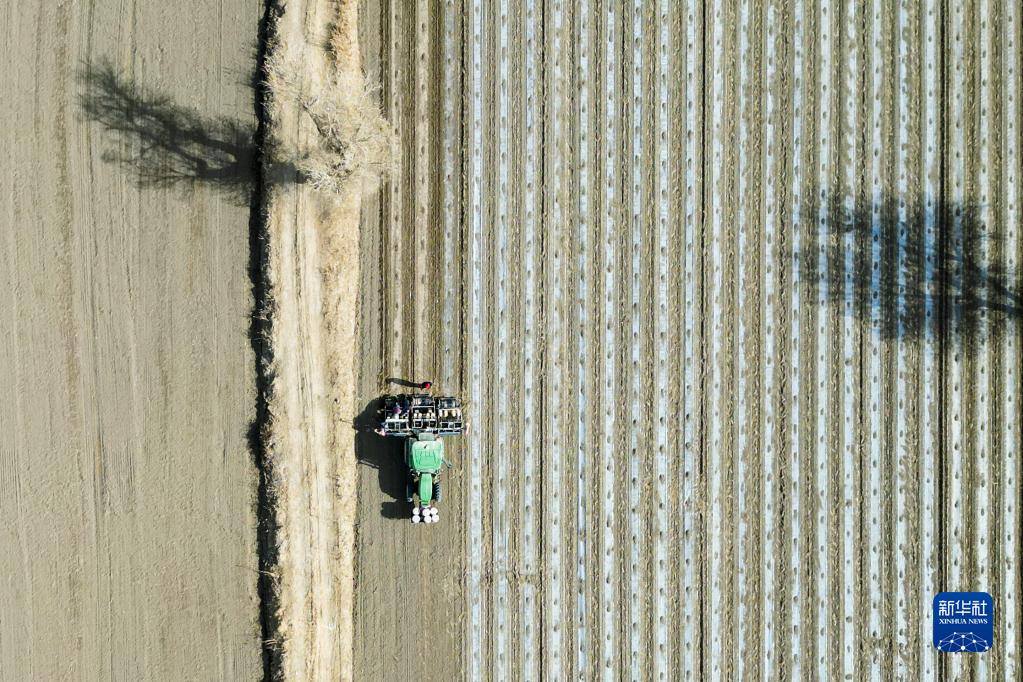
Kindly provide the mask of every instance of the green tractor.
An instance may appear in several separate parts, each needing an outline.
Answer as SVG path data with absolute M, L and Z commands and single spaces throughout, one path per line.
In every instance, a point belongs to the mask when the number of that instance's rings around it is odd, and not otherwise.
M 386 437 L 399 437 L 404 439 L 404 463 L 407 470 L 406 499 L 412 506 L 412 523 L 435 523 L 439 521 L 439 512 L 436 505 L 441 501 L 441 474 L 452 465 L 445 459 L 442 437 L 464 434 L 461 402 L 452 397 L 435 397 L 425 394 L 385 395 L 381 402 L 377 434 Z
M 442 490 L 440 478 L 445 465 L 450 466 L 445 459 L 443 442 L 434 433 L 422 433 L 417 436 L 407 438 L 404 445 L 405 461 L 408 471 L 409 478 L 406 484 L 406 500 L 413 505 L 412 518 L 413 523 L 423 522 L 433 523 L 440 519 L 436 504 L 441 501 Z

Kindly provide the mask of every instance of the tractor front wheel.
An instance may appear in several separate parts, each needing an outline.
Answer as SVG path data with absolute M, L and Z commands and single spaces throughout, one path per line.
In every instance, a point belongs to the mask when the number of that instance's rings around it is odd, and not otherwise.
M 441 481 L 435 481 L 433 485 L 433 499 L 437 502 L 441 501 L 442 494 Z

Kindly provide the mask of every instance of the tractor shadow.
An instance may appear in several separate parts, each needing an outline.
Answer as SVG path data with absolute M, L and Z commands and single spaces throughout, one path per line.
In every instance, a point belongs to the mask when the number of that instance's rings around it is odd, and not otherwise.
M 403 440 L 399 438 L 388 438 L 377 435 L 373 430 L 378 426 L 377 417 L 381 399 L 377 398 L 369 402 L 352 423 L 356 432 L 355 441 L 356 455 L 359 463 L 377 470 L 380 490 L 388 499 L 381 503 L 381 514 L 384 518 L 407 520 L 411 510 L 405 498 L 406 473 L 402 458 L 402 448 Z

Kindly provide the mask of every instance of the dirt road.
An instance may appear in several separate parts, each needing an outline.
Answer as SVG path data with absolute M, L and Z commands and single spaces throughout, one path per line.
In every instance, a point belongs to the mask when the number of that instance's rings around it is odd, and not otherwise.
M 267 123 L 268 177 L 266 209 L 269 340 L 273 355 L 267 371 L 272 380 L 266 430 L 271 500 L 276 522 L 275 600 L 269 606 L 276 618 L 274 654 L 280 654 L 279 671 L 286 680 L 352 680 L 352 633 L 356 483 L 353 425 L 356 366 L 356 325 L 361 182 L 348 175 L 332 193 L 315 189 L 307 163 L 325 155 L 331 165 L 347 159 L 353 169 L 370 162 L 357 151 L 367 129 L 387 129 L 368 97 L 369 109 L 349 108 L 350 100 L 363 90 L 357 35 L 357 4 L 322 0 L 304 0 L 274 7 L 267 82 L 271 96 Z M 336 117 L 317 119 L 325 111 Z M 353 138 L 337 130 L 356 131 Z
M 179 3 L 82 3 L 35 1 L 6 4 L 0 15 L 3 57 L 0 150 L 5 162 L 0 178 L 0 373 L 5 387 L 0 396 L 0 662 L 0 678 L 7 680 L 253 680 L 261 675 L 254 496 L 256 477 L 248 439 L 255 407 L 255 365 L 248 332 L 253 302 L 248 260 L 252 146 L 254 49 L 262 3 L 247 0 L 195 3 L 185 12 Z
M 483 679 L 925 678 L 962 675 L 1019 676 L 1020 533 L 1020 10 L 1011 3 L 775 2 L 575 2 L 391 3 L 363 10 L 361 33 L 367 65 L 404 147 L 398 179 L 364 215 L 360 396 L 366 406 L 391 377 L 432 379 L 438 389 L 468 398 L 473 431 L 455 452 L 459 467 L 439 525 L 413 528 L 398 497 L 396 455 L 371 438 L 361 440 L 355 674 L 362 679 L 454 678 Z M 942 589 L 989 590 L 999 608 L 993 652 L 968 658 L 939 656 L 930 643 L 930 600 Z

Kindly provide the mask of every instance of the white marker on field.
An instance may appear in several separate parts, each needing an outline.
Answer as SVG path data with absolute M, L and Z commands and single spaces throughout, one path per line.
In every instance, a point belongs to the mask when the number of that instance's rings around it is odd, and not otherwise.
M 965 83 L 964 24 L 964 8 L 958 3 L 953 3 L 950 41 L 952 126 L 951 131 L 951 175 L 952 241 L 950 245 L 953 256 L 953 265 L 947 291 L 953 298 L 950 307 L 947 338 L 948 358 L 946 381 L 951 388 L 947 422 L 947 446 L 945 460 L 948 464 L 946 485 L 950 493 L 944 515 L 947 522 L 946 551 L 952 562 L 947 567 L 946 582 L 953 590 L 964 590 L 966 545 L 965 528 L 964 490 L 965 484 L 961 471 L 966 458 L 963 450 L 962 423 L 965 416 L 962 406 L 963 369 L 962 364 L 963 343 L 961 326 L 962 320 L 962 307 L 959 301 L 963 292 L 962 273 L 963 224 L 962 213 L 965 201 L 965 167 L 964 156 L 967 152 L 964 136 Z M 949 672 L 954 679 L 958 679 L 967 671 L 961 656 L 953 656 L 949 662 Z
M 854 595 L 859 577 L 857 545 L 855 540 L 858 535 L 855 500 L 860 496 L 856 480 L 857 460 L 857 434 L 854 423 L 859 403 L 856 388 L 855 358 L 859 333 L 854 323 L 855 309 L 855 251 L 856 209 L 855 197 L 858 183 L 857 142 L 858 134 L 858 98 L 845 96 L 843 212 L 845 234 L 843 240 L 843 319 L 842 461 L 843 465 L 842 486 L 842 635 L 841 667 L 843 679 L 853 679 L 861 652 L 857 640 L 857 623 L 859 619 Z M 847 0 L 844 20 L 847 68 L 844 88 L 847 93 L 860 91 L 863 86 L 859 73 L 858 44 L 860 12 L 858 0 Z
M 737 571 L 736 604 L 734 625 L 737 635 L 732 659 L 736 677 L 741 680 L 747 677 L 748 650 L 751 645 L 751 625 L 748 621 L 747 602 L 751 567 L 747 559 L 751 541 L 748 519 L 751 512 L 747 484 L 747 453 L 749 446 L 748 400 L 746 349 L 748 333 L 746 321 L 746 269 L 749 258 L 747 239 L 748 225 L 748 204 L 747 187 L 749 132 L 749 110 L 750 42 L 749 38 L 750 0 L 743 0 L 740 7 L 739 36 L 740 47 L 738 166 L 738 228 L 736 296 L 739 332 L 734 346 L 738 367 L 738 394 L 736 420 L 738 435 L 735 462 L 735 495 L 738 521 L 733 544 L 733 565 Z
M 777 127 L 775 121 L 778 114 L 776 101 L 777 55 L 776 38 L 777 14 L 774 5 L 769 4 L 766 12 L 764 86 L 766 97 L 764 120 L 766 124 L 763 164 L 765 169 L 764 178 L 764 221 L 765 237 L 763 241 L 764 336 L 762 408 L 764 415 L 763 439 L 764 461 L 762 475 L 763 485 L 762 532 L 761 541 L 763 573 L 762 577 L 763 655 L 761 679 L 775 679 L 778 650 L 776 639 L 776 612 L 778 605 L 775 593 L 776 569 L 775 545 L 780 528 L 775 526 L 775 492 L 777 469 L 776 436 L 778 428 L 774 406 L 775 376 L 774 359 L 778 351 L 775 335 L 777 285 L 777 273 L 779 229 L 776 178 L 780 177 L 780 165 L 777 152 Z
M 551 225 L 543 224 L 541 229 L 556 235 L 551 252 L 546 291 L 553 305 L 545 306 L 550 342 L 547 351 L 550 359 L 549 388 L 544 399 L 549 427 L 547 438 L 548 446 L 544 464 L 549 476 L 550 492 L 544 505 L 547 527 L 544 536 L 544 553 L 551 568 L 545 577 L 544 642 L 544 672 L 552 679 L 563 679 L 562 656 L 563 641 L 561 617 L 562 612 L 561 493 L 563 486 L 561 463 L 562 453 L 561 405 L 562 391 L 562 318 L 564 314 L 561 271 L 562 248 L 561 241 L 564 225 L 561 190 L 563 168 L 561 143 L 564 90 L 564 79 L 562 50 L 563 8 L 561 0 L 554 0 L 552 11 L 553 79 L 554 89 L 551 97 L 552 111 L 553 146 L 547 149 L 553 149 L 553 220 Z
M 724 19 L 719 4 L 714 10 L 713 23 L 713 59 L 711 71 L 712 95 L 712 131 L 711 154 L 712 182 L 711 244 L 710 257 L 712 274 L 711 301 L 711 382 L 708 403 L 710 410 L 710 440 L 707 454 L 704 459 L 710 470 L 709 504 L 711 512 L 709 578 L 711 590 L 710 611 L 708 615 L 709 627 L 704 630 L 704 641 L 709 643 L 709 667 L 711 676 L 718 677 L 722 674 L 723 655 L 722 642 L 725 636 L 723 595 L 725 574 L 722 541 L 725 531 L 723 518 L 722 469 L 727 465 L 722 440 L 722 419 L 721 406 L 724 399 L 723 388 L 722 364 L 727 362 L 722 341 L 725 334 L 723 326 L 724 291 L 723 252 L 726 241 L 723 231 L 724 136 L 729 134 L 722 130 L 725 80 L 724 57 Z
M 484 404 L 481 365 L 484 320 L 481 302 L 482 277 L 481 264 L 483 254 L 482 241 L 482 190 L 481 186 L 482 162 L 482 101 L 483 79 L 481 59 L 482 33 L 482 0 L 473 0 L 471 49 L 472 53 L 472 104 L 471 115 L 472 135 L 471 166 L 468 173 L 471 178 L 471 228 L 469 261 L 471 265 L 470 324 L 470 400 L 477 409 Z M 482 490 L 482 464 L 480 439 L 484 435 L 477 430 L 468 437 L 469 453 L 469 527 L 467 552 L 469 569 L 469 616 L 467 644 L 469 664 L 466 677 L 471 680 L 483 680 L 484 672 L 482 653 L 485 645 L 481 574 L 483 549 L 482 515 L 483 511 Z
M 672 468 L 667 461 L 667 387 L 668 381 L 667 358 L 667 305 L 669 192 L 668 148 L 670 137 L 668 122 L 668 59 L 671 52 L 668 29 L 667 0 L 658 0 L 658 19 L 659 33 L 657 55 L 658 62 L 657 79 L 658 104 L 656 114 L 658 134 L 656 142 L 657 156 L 657 250 L 655 332 L 656 364 L 655 451 L 656 531 L 654 549 L 654 591 L 652 595 L 654 611 L 654 627 L 653 672 L 656 679 L 662 681 L 668 679 L 668 584 L 669 492 L 674 490 L 671 475 Z
M 833 605 L 829 591 L 829 579 L 832 574 L 829 547 L 829 520 L 834 510 L 830 494 L 829 455 L 832 446 L 827 439 L 831 393 L 829 383 L 830 364 L 829 327 L 829 279 L 828 246 L 830 231 L 831 176 L 830 172 L 832 101 L 832 12 L 829 0 L 820 0 L 817 31 L 819 39 L 818 130 L 817 215 L 817 283 L 816 386 L 817 402 L 816 439 L 816 483 L 817 503 L 816 526 L 816 584 L 817 674 L 822 678 L 830 678 L 833 672 L 831 654 Z
M 428 305 L 429 291 L 423 284 L 428 275 L 427 234 L 429 216 L 433 195 L 432 186 L 436 181 L 434 168 L 430 167 L 428 149 L 431 145 L 432 126 L 414 124 L 411 136 L 413 141 L 412 196 L 413 215 L 411 228 L 413 252 L 408 269 L 414 286 L 411 297 L 414 309 L 410 370 L 415 377 L 435 370 L 432 359 L 433 353 L 426 351 L 427 321 L 433 314 L 432 302 Z M 428 121 L 430 100 L 427 90 L 433 86 L 428 77 L 428 59 L 432 60 L 431 32 L 427 24 L 428 5 L 416 2 L 413 16 L 415 21 L 413 55 L 415 93 L 411 98 L 415 122 Z
M 405 308 L 395 290 L 400 290 L 407 270 L 402 249 L 404 241 L 401 237 L 405 219 L 401 205 L 402 184 L 395 182 L 388 186 L 388 200 L 390 205 L 387 238 L 384 245 L 386 249 L 386 273 L 393 273 L 400 284 L 396 287 L 381 285 L 387 309 L 397 310 L 394 321 L 384 319 L 380 324 L 390 331 L 387 346 L 387 360 L 393 368 L 405 367 L 402 330 L 405 324 Z M 397 84 L 399 80 L 397 73 L 399 67 L 395 59 L 388 66 L 388 109 L 396 138 L 401 140 L 406 134 L 402 127 L 402 117 L 398 114 L 404 104 Z M 392 31 L 388 55 L 402 54 L 406 47 L 398 40 L 398 31 Z M 388 4 L 388 18 L 392 27 L 398 24 L 397 0 L 391 0 Z M 401 166 L 403 155 L 397 155 L 394 177 L 404 177 Z
M 989 499 L 995 490 L 991 452 L 991 414 L 993 410 L 991 372 L 993 365 L 992 343 L 988 340 L 989 324 L 989 310 L 982 308 L 973 311 L 976 327 L 973 353 L 979 361 L 974 363 L 976 391 L 974 395 L 975 419 L 972 424 L 974 440 L 973 462 L 975 467 L 973 481 L 976 516 L 973 520 L 975 551 L 972 578 L 981 590 L 992 584 L 993 570 L 997 557 L 991 533 L 991 519 L 992 507 Z M 990 0 L 980 0 L 979 40 L 976 47 L 980 50 L 979 109 L 980 164 L 978 169 L 979 177 L 980 203 L 976 208 L 981 226 L 979 233 L 970 237 L 979 240 L 977 294 L 981 301 L 988 301 L 990 294 L 988 278 L 991 258 L 990 244 L 997 230 L 991 209 L 992 185 L 989 169 L 992 162 L 991 146 L 997 139 L 989 129 L 989 112 L 999 104 L 994 99 L 990 81 L 997 76 L 992 69 L 991 49 L 997 49 L 992 29 L 993 19 Z M 980 656 L 977 665 L 978 679 L 988 679 L 991 675 L 990 656 Z
M 938 118 L 938 93 L 941 87 L 941 74 L 938 68 L 937 51 L 940 34 L 938 25 L 936 0 L 927 0 L 924 11 L 924 71 L 922 88 L 924 93 L 923 148 L 922 178 L 924 203 L 924 278 L 923 361 L 922 382 L 923 386 L 921 450 L 919 467 L 920 497 L 919 513 L 921 542 L 920 574 L 921 583 L 916 606 L 920 624 L 916 635 L 921 643 L 921 679 L 937 680 L 940 671 L 934 647 L 930 645 L 931 633 L 931 604 L 937 589 L 938 561 L 936 553 L 936 529 L 942 509 L 936 509 L 937 475 L 940 466 L 937 450 L 939 428 L 938 395 L 941 379 L 938 369 L 936 331 L 937 327 L 936 302 L 937 201 L 941 159 L 938 148 L 940 129 Z
M 617 227 L 614 214 L 620 201 L 617 190 L 617 95 L 615 78 L 617 46 L 614 30 L 617 22 L 615 3 L 608 3 L 605 26 L 606 40 L 604 52 L 605 84 L 604 130 L 606 137 L 603 144 L 605 151 L 604 170 L 604 195 L 602 223 L 603 247 L 602 259 L 603 273 L 602 289 L 604 293 L 602 324 L 604 328 L 602 351 L 603 387 L 600 405 L 603 413 L 602 424 L 602 446 L 599 450 L 601 474 L 600 482 L 601 552 L 601 581 L 599 589 L 602 611 L 600 620 L 601 636 L 599 650 L 601 654 L 601 678 L 611 681 L 615 676 L 616 635 L 618 615 L 615 559 L 616 555 L 613 510 L 615 443 L 615 393 L 617 381 L 615 370 L 616 356 L 615 341 L 617 332 L 615 318 L 616 291 L 615 274 L 617 266 L 615 245 Z
M 881 0 L 874 0 L 872 22 L 872 71 L 871 168 L 871 246 L 869 374 L 869 449 L 870 453 L 869 472 L 869 575 L 867 585 L 869 597 L 869 623 L 868 638 L 862 643 L 871 655 L 869 660 L 864 656 L 864 664 L 869 666 L 871 679 L 876 681 L 881 679 L 882 653 L 873 646 L 865 646 L 871 641 L 878 642 L 882 636 L 881 605 L 885 587 L 882 583 L 881 568 L 881 529 L 884 500 L 881 495 L 882 420 L 881 415 L 881 250 L 882 225 L 881 221 L 882 183 L 882 86 L 886 67 L 881 53 L 882 27 L 882 11 Z
M 497 282 L 497 298 L 496 303 L 497 329 L 491 347 L 497 349 L 497 373 L 495 409 L 496 429 L 496 444 L 507 444 L 509 340 L 508 308 L 509 218 L 508 212 L 509 180 L 509 1 L 501 0 L 498 11 L 498 81 L 496 89 L 498 102 L 497 121 L 498 152 L 497 205 L 496 225 L 498 234 L 496 251 L 493 255 Z M 507 679 L 512 668 L 509 649 L 509 638 L 510 584 L 509 543 L 511 530 L 507 515 L 506 494 L 495 494 L 493 498 L 493 560 L 496 573 L 496 597 L 494 626 L 495 646 L 493 673 L 499 679 Z M 495 463 L 495 486 L 498 491 L 508 491 L 508 462 L 506 457 L 497 457 Z
M 574 676 L 578 678 L 590 677 L 587 656 L 588 651 L 587 574 L 587 506 L 589 501 L 585 493 L 589 488 L 586 474 L 587 450 L 590 445 L 587 430 L 587 415 L 591 403 L 587 385 L 588 353 L 589 297 L 587 269 L 590 200 L 589 193 L 589 142 L 588 138 L 590 93 L 589 34 L 590 9 L 588 0 L 580 2 L 578 45 L 579 103 L 578 115 L 579 125 L 578 151 L 579 201 L 577 243 L 578 253 L 577 262 L 579 285 L 579 312 L 577 422 L 577 485 L 576 604 L 575 614 L 576 660 Z
M 639 365 L 641 345 L 640 333 L 640 253 L 642 241 L 641 181 L 643 167 L 641 126 L 643 89 L 642 55 L 644 47 L 642 12 L 644 2 L 633 0 L 632 67 L 632 153 L 630 178 L 632 189 L 630 312 L 628 316 L 630 323 L 630 411 L 635 415 L 639 414 L 641 402 Z M 630 468 L 629 491 L 629 509 L 630 557 L 629 574 L 630 596 L 628 614 L 631 622 L 629 629 L 630 669 L 633 680 L 641 680 L 643 672 L 641 652 L 647 648 L 643 641 L 643 623 L 646 592 L 641 586 L 641 578 L 645 565 L 641 558 L 643 554 L 642 512 L 640 507 L 642 482 L 637 424 L 628 425 L 630 437 L 629 464 Z
M 794 11 L 795 21 L 793 78 L 796 82 L 792 104 L 792 206 L 791 210 L 792 240 L 791 262 L 792 274 L 790 301 L 791 305 L 790 390 L 789 398 L 790 410 L 790 509 L 792 544 L 790 551 L 790 610 L 789 617 L 791 678 L 800 679 L 802 674 L 803 634 L 802 610 L 803 596 L 801 592 L 803 556 L 801 486 L 801 443 L 800 418 L 802 403 L 800 362 L 801 352 L 800 333 L 802 273 L 800 261 L 803 257 L 801 233 L 803 219 L 801 198 L 803 190 L 802 153 L 803 96 L 806 80 L 804 72 L 804 1 L 797 0 Z
M 1003 170 L 1005 243 L 1005 267 L 1009 273 L 1018 273 L 1020 210 L 1020 147 L 1021 143 L 1019 93 L 1021 66 L 1021 48 L 1019 44 L 1021 27 L 1019 3 L 1007 2 L 1003 19 L 1004 33 L 1001 39 L 1003 86 L 1002 99 L 1004 127 Z M 1023 584 L 1019 562 L 1021 549 L 1018 524 L 1011 521 L 1019 518 L 1020 482 L 1020 407 L 1017 391 L 1005 390 L 1002 394 L 1001 482 L 1001 525 L 999 573 L 1000 590 L 997 596 L 1003 614 L 1019 613 L 1019 601 Z M 1004 675 L 1023 674 L 1017 625 L 1013 618 L 1001 618 L 999 631 L 994 635 L 1002 641 L 997 649 Z M 1019 342 L 1021 327 L 1019 318 L 1004 322 L 1006 328 L 1002 337 L 1004 386 L 1017 388 L 1020 384 L 1019 363 Z M 1013 284 L 1019 286 L 1018 274 Z
M 454 3 L 446 2 L 443 9 L 444 34 L 443 43 L 444 65 L 443 88 L 444 92 L 443 101 L 444 120 L 443 127 L 443 158 L 442 162 L 443 184 L 444 257 L 443 270 L 445 282 L 458 282 L 461 270 L 456 248 L 461 235 L 457 235 L 461 216 L 456 194 L 461 190 L 456 185 L 455 169 L 461 153 L 461 132 L 457 125 L 461 112 L 456 109 L 461 100 L 458 94 L 460 83 L 456 86 L 456 76 L 460 73 L 461 65 L 455 30 Z M 463 291 L 462 287 L 449 286 L 444 288 L 442 320 L 442 349 L 439 375 L 449 382 L 456 376 L 456 362 L 462 340 L 460 336 L 461 328 L 455 321 Z
M 523 434 L 524 452 L 522 474 L 522 570 L 527 579 L 521 583 L 522 597 L 521 615 L 522 627 L 520 650 L 523 662 L 521 673 L 523 680 L 532 680 L 539 672 L 538 653 L 542 651 L 541 640 L 536 625 L 536 583 L 530 578 L 537 574 L 537 554 L 535 505 L 537 500 L 534 483 L 537 458 L 533 424 L 535 411 L 534 390 L 536 352 L 534 327 L 536 314 L 535 241 L 540 232 L 535 216 L 537 147 L 536 118 L 540 100 L 537 96 L 534 50 L 536 49 L 535 28 L 536 20 L 534 3 L 527 3 L 525 10 L 525 76 L 522 95 L 525 101 L 525 157 L 524 218 L 523 230 L 525 242 L 523 262 L 524 302 L 525 312 L 523 358 Z
M 908 33 L 911 28 L 907 0 L 899 2 L 898 25 L 899 47 L 898 51 L 899 117 L 897 144 L 897 194 L 898 198 L 897 219 L 897 284 L 896 307 L 897 342 L 896 373 L 896 429 L 894 469 L 895 487 L 895 556 L 896 560 L 895 591 L 895 645 L 897 651 L 909 651 L 911 645 L 908 612 L 916 607 L 908 590 L 907 557 L 910 551 L 907 527 L 910 521 L 907 499 L 907 487 L 916 475 L 903 463 L 908 463 L 910 456 L 910 437 L 906 416 L 908 410 L 907 385 L 911 379 L 907 370 L 907 343 L 906 336 L 907 308 L 905 292 L 908 263 L 908 226 L 907 204 L 909 200 L 907 148 L 911 142 L 908 115 L 913 104 L 910 98 Z M 893 661 L 895 674 L 901 679 L 906 679 L 910 674 L 908 657 L 896 656 Z
M 685 223 L 684 294 L 685 326 L 683 368 L 684 383 L 683 387 L 684 429 L 682 493 L 683 511 L 682 594 L 682 673 L 685 680 L 694 680 L 699 666 L 700 653 L 695 647 L 699 634 L 700 585 L 696 582 L 698 529 L 695 523 L 696 420 L 699 403 L 696 368 L 696 354 L 699 347 L 695 322 L 697 290 L 696 273 L 696 227 L 698 203 L 696 184 L 702 171 L 695 162 L 698 153 L 699 137 L 685 134 Z M 696 90 L 703 76 L 696 67 L 698 47 L 697 38 L 696 0 L 686 3 L 686 131 L 697 131 L 697 111 L 703 99 Z

